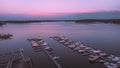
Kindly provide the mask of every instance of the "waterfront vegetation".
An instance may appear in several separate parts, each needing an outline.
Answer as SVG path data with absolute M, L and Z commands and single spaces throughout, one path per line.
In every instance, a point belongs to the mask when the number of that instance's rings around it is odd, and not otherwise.
M 89 23 L 98 22 L 107 23 L 120 24 L 120 19 L 86 19 L 82 20 L 77 20 L 76 23 Z
M 14 35 L 7 33 L 9 34 L 0 34 L 0 40 L 4 40 L 11 39 L 11 37 Z

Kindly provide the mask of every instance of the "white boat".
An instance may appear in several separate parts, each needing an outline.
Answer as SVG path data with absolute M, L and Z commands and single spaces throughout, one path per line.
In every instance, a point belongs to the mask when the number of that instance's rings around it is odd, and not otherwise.
M 40 46 L 36 43 L 33 43 L 32 46 L 35 47 Z
M 66 45 L 67 45 L 71 44 L 68 42 L 63 43 Z
M 57 60 L 61 57 L 57 56 L 53 56 L 54 61 L 55 60 Z
M 82 43 L 77 42 L 73 43 L 78 46 Z
M 103 57 L 108 56 L 106 53 L 102 53 L 102 51 L 99 55 Z
M 75 48 L 77 46 L 73 44 L 72 45 L 68 45 L 69 48 Z
M 87 47 L 83 45 L 85 44 L 80 44 L 80 46 L 79 47 L 84 48 Z
M 87 51 L 85 50 L 78 50 L 79 53 L 83 53 Z
M 116 64 L 107 62 L 103 64 L 106 66 L 104 67 L 111 68 L 118 68 L 120 67 Z
M 47 42 L 42 42 L 44 43 L 41 45 L 46 46 L 49 44 Z
M 76 51 L 80 50 L 80 47 L 76 47 L 72 50 Z
M 89 59 L 88 57 L 89 61 L 93 61 L 94 63 L 98 58 L 99 60 L 99 56 L 90 55 Z
M 40 40 L 44 39 L 40 36 L 37 38 Z
M 91 50 L 93 48 L 89 47 L 85 47 L 85 50 Z
M 45 50 L 50 51 L 54 50 L 50 47 L 48 46 L 47 46 L 45 46 Z
M 111 61 L 118 62 L 120 59 L 120 57 L 115 57 L 111 59 L 113 60 Z
M 65 43 L 67 41 L 63 40 L 58 41 L 61 43 Z
M 65 36 L 63 36 L 59 37 L 63 40 L 65 39 Z
M 84 56 L 87 56 L 91 54 L 88 52 L 86 52 L 81 54 Z
M 95 54 L 102 53 L 100 52 L 102 51 L 93 49 L 89 51 L 93 52 Z

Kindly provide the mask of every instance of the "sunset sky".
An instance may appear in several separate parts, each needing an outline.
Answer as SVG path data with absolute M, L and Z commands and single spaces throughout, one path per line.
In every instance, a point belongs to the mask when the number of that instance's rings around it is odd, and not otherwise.
M 63 13 L 63 14 L 76 13 L 92 12 L 105 11 L 120 11 L 120 0 L 0 0 L 0 14 L 18 14 L 33 15 L 49 15 Z

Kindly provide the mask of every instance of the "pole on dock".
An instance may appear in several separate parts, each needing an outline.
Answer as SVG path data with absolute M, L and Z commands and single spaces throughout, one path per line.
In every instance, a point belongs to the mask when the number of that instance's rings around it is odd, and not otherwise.
M 23 54 L 24 49 L 22 48 L 20 48 L 20 54 L 23 60 L 24 62 L 25 60 L 25 58 Z

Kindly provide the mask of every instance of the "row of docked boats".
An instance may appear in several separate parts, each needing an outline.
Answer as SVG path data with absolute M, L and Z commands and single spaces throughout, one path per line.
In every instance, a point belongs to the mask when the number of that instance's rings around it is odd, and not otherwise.
M 0 68 L 34 68 L 33 65 L 33 63 L 30 57 L 26 58 L 24 57 L 23 53 L 23 49 L 18 49 L 20 50 L 8 52 L 2 53 L 0 54 L 0 58 L 1 56 L 12 55 L 18 53 L 20 54 L 19 57 L 15 58 L 7 59 L 9 60 L 4 60 L 0 61 Z
M 35 49 L 39 48 L 38 49 L 40 48 L 42 52 L 43 51 L 45 53 L 56 66 L 58 68 L 62 68 L 60 64 L 59 63 L 59 56 L 56 56 L 54 52 L 52 47 L 46 42 L 45 42 L 41 36 L 37 37 L 39 38 L 28 39 L 34 49 L 37 48 Z
M 79 41 L 75 42 L 69 39 L 65 36 L 54 36 L 50 37 L 52 38 L 60 43 L 74 51 L 79 53 L 85 56 L 88 56 L 88 60 L 91 62 L 98 63 L 103 63 L 104 64 L 106 68 L 120 68 L 120 57 L 118 56 L 112 55 L 108 55 L 108 54 L 101 51 L 102 50 L 92 48 L 83 44 L 83 42 Z

